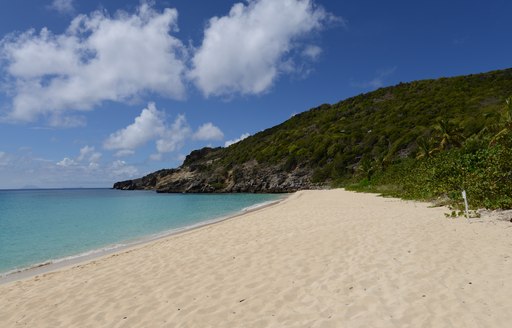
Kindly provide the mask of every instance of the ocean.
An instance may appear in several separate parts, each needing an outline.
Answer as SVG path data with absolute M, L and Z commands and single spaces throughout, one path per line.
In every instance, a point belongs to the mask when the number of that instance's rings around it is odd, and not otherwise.
M 41 190 L 0 190 L 0 275 L 44 264 L 68 260 L 119 248 L 213 221 L 242 212 L 252 207 L 278 200 L 283 195 L 265 194 L 160 194 L 150 191 L 124 191 L 108 189 L 45 189 Z

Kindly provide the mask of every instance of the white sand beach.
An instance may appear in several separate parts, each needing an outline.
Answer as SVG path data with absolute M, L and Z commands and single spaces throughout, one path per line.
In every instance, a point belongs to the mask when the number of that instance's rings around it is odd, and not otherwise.
M 0 285 L 0 327 L 386 327 L 511 327 L 512 320 L 512 223 L 498 220 L 474 220 L 470 224 L 463 218 L 449 219 L 444 216 L 447 208 L 430 208 L 429 204 L 406 201 L 338 190 L 296 192 L 281 203 L 218 223 L 155 241 L 85 263 L 26 279 Z

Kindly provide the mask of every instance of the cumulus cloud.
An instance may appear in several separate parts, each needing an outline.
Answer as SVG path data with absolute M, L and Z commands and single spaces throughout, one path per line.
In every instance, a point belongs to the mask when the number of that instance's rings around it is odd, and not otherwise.
M 121 157 L 135 154 L 135 149 L 146 144 L 150 141 L 155 141 L 157 149 L 159 153 L 171 152 L 180 147 L 186 138 L 190 135 L 191 131 L 184 115 L 178 115 L 171 126 L 167 126 L 165 113 L 157 109 L 154 103 L 149 103 L 147 108 L 143 109 L 140 115 L 136 117 L 133 123 L 126 127 L 111 134 L 104 142 L 104 148 L 111 150 L 119 150 L 114 156 Z
M 103 186 L 107 185 L 116 180 L 132 178 L 138 176 L 139 172 L 137 167 L 122 160 L 115 160 L 110 162 L 102 160 L 102 154 L 91 146 L 87 145 L 79 149 L 79 155 L 75 157 L 66 157 L 62 160 L 58 162 L 50 161 L 50 165 L 46 160 L 36 159 L 29 157 L 23 158 L 23 163 L 35 169 L 34 172 L 41 176 L 34 178 L 34 181 L 41 181 L 41 178 L 47 179 L 46 184 L 53 185 L 56 183 L 73 186 L 80 185 Z M 17 170 L 12 164 L 9 170 Z M 22 169 L 26 171 L 27 167 Z
M 191 132 L 191 128 L 188 124 L 184 115 L 178 115 L 178 116 L 173 123 L 170 128 L 166 129 L 166 130 L 156 142 L 156 148 L 159 153 L 165 153 L 172 152 L 182 147 L 186 139 L 190 136 Z
M 72 158 L 66 157 L 62 160 L 56 163 L 57 166 L 64 168 L 74 168 L 82 170 L 87 170 L 87 169 L 91 170 L 96 169 L 100 166 L 99 163 L 101 159 L 102 154 L 96 151 L 94 147 L 90 146 L 85 146 L 80 149 L 79 154 L 76 158 Z
M 59 178 L 64 177 L 71 179 L 81 178 L 85 181 L 88 179 L 99 179 L 103 183 L 112 179 L 131 178 L 137 176 L 139 172 L 135 166 L 127 164 L 125 161 L 120 160 L 116 160 L 110 163 L 100 163 L 98 153 L 94 152 L 89 161 L 81 162 L 77 160 L 66 157 L 61 161 L 57 162 L 53 169 L 50 165 L 50 167 L 37 165 L 38 167 L 37 171 L 44 175 L 50 176 L 52 180 L 59 180 Z M 58 177 L 54 176 L 57 171 L 61 175 Z M 58 171 L 54 169 L 58 167 Z M 32 163 L 33 166 L 36 163 Z
M 58 12 L 62 14 L 68 14 L 73 13 L 75 9 L 74 8 L 73 0 L 53 0 L 50 6 L 50 9 L 56 10 Z
M 206 123 L 202 125 L 194 133 L 183 114 L 178 115 L 170 125 L 164 112 L 157 109 L 154 103 L 149 103 L 147 108 L 143 109 L 140 115 L 135 118 L 134 122 L 126 127 L 111 134 L 104 142 L 104 148 L 111 150 L 118 150 L 114 156 L 119 157 L 133 155 L 136 149 L 146 144 L 151 141 L 155 141 L 155 146 L 158 153 L 151 155 L 151 160 L 159 160 L 162 158 L 161 154 L 172 152 L 181 148 L 188 139 L 201 140 L 221 140 L 224 136 L 223 132 L 217 127 L 211 123 Z
M 10 100 L 7 113 L 0 119 L 7 122 L 31 122 L 43 117 L 51 126 L 80 127 L 86 124 L 86 117 L 75 112 L 91 110 L 106 101 L 131 102 L 147 95 L 156 94 L 173 99 L 183 99 L 186 94 L 185 82 L 192 82 L 206 96 L 228 96 L 258 94 L 268 91 L 280 75 L 308 71 L 304 64 L 319 57 L 323 50 L 311 41 L 311 33 L 319 30 L 335 18 L 311 0 L 248 0 L 234 5 L 226 16 L 211 18 L 205 27 L 203 40 L 198 48 L 188 47 L 172 34 L 177 28 L 177 10 L 169 8 L 160 11 L 153 8 L 151 0 L 141 0 L 140 6 L 132 13 L 121 11 L 111 15 L 104 10 L 75 16 L 64 33 L 56 34 L 46 28 L 10 34 L 0 40 L 0 62 L 4 79 L 3 90 Z M 60 12 L 73 12 L 73 0 L 53 0 L 51 7 Z
M 79 162 L 87 161 L 90 164 L 99 162 L 102 156 L 102 154 L 98 152 L 95 151 L 95 147 L 89 146 L 84 146 L 84 147 L 80 149 L 80 151 L 79 155 L 76 160 Z
M 289 65 L 291 56 L 300 50 L 300 46 L 297 40 L 322 27 L 330 17 L 321 7 L 316 7 L 311 0 L 251 0 L 247 4 L 239 3 L 235 4 L 228 15 L 223 17 L 215 17 L 210 20 L 204 32 L 204 40 L 192 59 L 193 67 L 189 75 L 196 85 L 206 96 L 213 95 L 224 95 L 236 93 L 243 94 L 258 94 L 267 90 L 277 78 L 280 72 L 280 66 L 284 63 Z M 285 70 L 290 71 L 288 66 Z
M 39 115 L 60 117 L 68 110 L 89 110 L 104 101 L 126 102 L 146 93 L 155 93 L 172 98 L 182 98 L 185 92 L 182 78 L 185 68 L 185 48 L 181 42 L 169 33 L 176 27 L 177 11 L 173 9 L 166 9 L 158 13 L 147 2 L 143 2 L 134 14 L 120 11 L 112 17 L 103 11 L 97 11 L 87 15 L 80 15 L 74 18 L 64 34 L 54 34 L 45 27 L 39 32 L 30 30 L 20 34 L 11 34 L 0 41 L 0 56 L 3 60 L 10 90 L 13 94 L 11 111 L 8 118 L 12 121 L 34 121 Z
M 80 149 L 80 153 L 77 159 L 79 160 L 77 161 L 82 161 L 86 159 L 88 156 L 94 152 L 94 147 L 88 146 L 84 146 L 84 147 Z
M 69 177 L 73 177 L 73 176 L 85 178 L 94 176 L 95 179 L 100 178 L 104 180 L 135 177 L 138 173 L 138 169 L 134 166 L 128 164 L 124 161 L 120 160 L 116 160 L 110 163 L 103 163 L 100 161 L 101 157 L 101 153 L 94 151 L 94 147 L 85 146 L 80 151 L 80 155 L 75 159 L 67 157 L 55 164 L 60 170 L 59 172 L 63 175 Z M 51 174 L 53 171 L 51 167 L 40 167 L 39 170 L 47 174 Z
M 225 142 L 224 147 L 229 147 L 229 146 L 249 137 L 251 135 L 248 133 L 244 133 L 237 139 L 229 140 Z
M 181 148 L 189 138 L 196 140 L 206 141 L 223 140 L 224 135 L 221 129 L 209 122 L 202 125 L 193 133 L 189 124 L 187 123 L 185 115 L 178 115 L 178 116 L 171 126 L 171 127 L 167 129 L 160 139 L 156 141 L 156 148 L 159 153 L 167 153 L 175 151 Z M 160 160 L 162 157 L 156 154 L 151 158 L 154 160 Z
M 156 109 L 155 103 L 149 103 L 147 108 L 143 109 L 141 113 L 132 124 L 123 129 L 117 131 L 110 135 L 108 139 L 104 143 L 104 148 L 112 150 L 118 149 L 127 150 L 132 150 L 147 143 L 149 141 L 155 139 L 155 137 L 162 135 L 165 131 L 164 114 Z
M 66 167 L 74 166 L 78 164 L 77 162 L 72 159 L 65 157 L 64 159 L 56 163 L 57 166 Z
M 211 123 L 210 122 L 204 124 L 200 126 L 196 132 L 194 133 L 193 138 L 197 140 L 221 140 L 225 137 L 224 136 L 223 132 L 217 127 Z
M 120 160 L 116 160 L 110 165 L 108 169 L 112 177 L 118 178 L 119 177 L 132 177 L 137 176 L 138 172 L 137 168 L 131 165 L 129 165 L 124 161 Z

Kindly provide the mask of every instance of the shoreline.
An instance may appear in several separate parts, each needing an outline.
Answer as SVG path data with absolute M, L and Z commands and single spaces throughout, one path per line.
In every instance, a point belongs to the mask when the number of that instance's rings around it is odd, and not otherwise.
M 190 225 L 140 237 L 132 240 L 128 240 L 83 252 L 79 254 L 67 256 L 62 258 L 52 259 L 23 268 L 15 269 L 5 272 L 0 272 L 0 286 L 11 283 L 64 269 L 83 264 L 115 254 L 126 252 L 156 241 L 212 225 L 244 215 L 262 209 L 279 204 L 294 194 L 290 193 L 276 200 L 263 202 L 244 208 L 239 211 L 232 214 L 210 219 Z
M 157 240 L 87 262 L 30 278 L 0 285 L 0 326 L 72 327 L 77 326 L 106 327 L 122 326 L 139 327 L 376 327 L 508 327 L 512 321 L 512 287 L 511 222 L 481 219 L 470 224 L 465 218 L 445 218 L 446 208 L 432 208 L 432 204 L 333 189 L 297 192 L 276 204 L 212 224 Z

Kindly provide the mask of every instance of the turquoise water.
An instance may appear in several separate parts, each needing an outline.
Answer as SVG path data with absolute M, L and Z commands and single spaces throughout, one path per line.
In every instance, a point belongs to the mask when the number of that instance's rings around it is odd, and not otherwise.
M 185 227 L 199 224 L 206 221 L 234 214 L 256 204 L 276 200 L 281 196 L 265 194 L 160 194 L 148 191 L 123 191 L 107 189 L 66 189 L 62 190 L 0 190 L 0 273 L 28 267 L 38 264 L 74 256 L 95 250 L 114 247 L 135 242 L 153 235 Z

